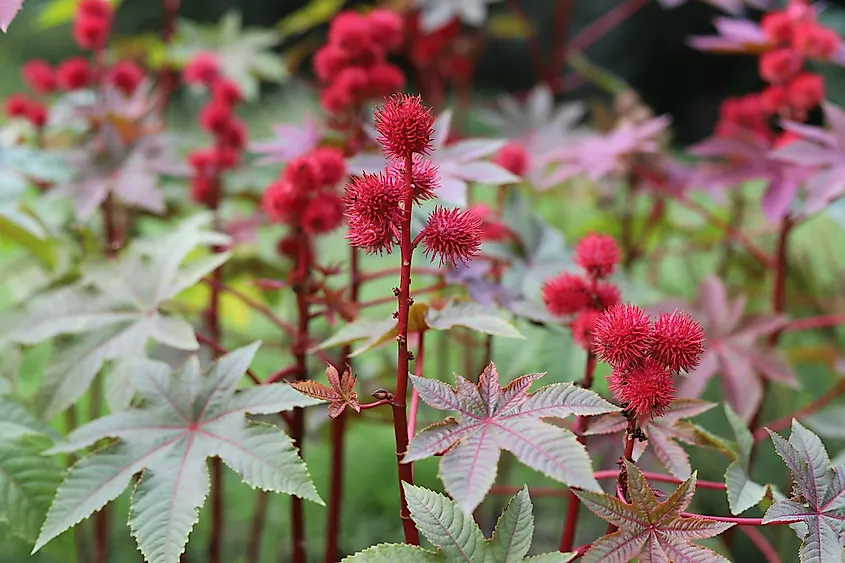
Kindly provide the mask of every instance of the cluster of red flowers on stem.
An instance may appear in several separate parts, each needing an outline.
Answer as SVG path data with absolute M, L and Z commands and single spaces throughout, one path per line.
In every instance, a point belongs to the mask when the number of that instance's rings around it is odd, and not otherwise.
M 86 88 L 100 82 L 117 90 L 128 96 L 132 95 L 145 78 L 145 71 L 133 61 L 121 60 L 107 68 L 103 68 L 100 53 L 107 43 L 113 14 L 111 6 L 103 0 L 82 0 L 78 6 L 73 25 L 73 37 L 80 48 L 93 51 L 98 59 L 93 66 L 86 57 L 70 57 L 54 67 L 44 60 L 32 60 L 23 65 L 21 73 L 24 82 L 34 95 L 21 93 L 9 95 L 5 103 L 5 114 L 11 118 L 24 118 L 40 130 L 47 123 L 48 111 L 42 98 L 62 91 L 68 92 Z
M 409 52 L 410 58 L 421 74 L 432 75 L 442 79 L 457 82 L 464 82 L 472 72 L 473 61 L 466 42 L 462 35 L 462 24 L 460 20 L 455 19 L 447 25 L 430 32 L 422 31 L 420 24 L 420 16 L 410 18 L 409 34 L 410 39 Z
M 364 174 L 355 178 L 347 185 L 344 200 L 349 229 L 347 237 L 352 245 L 373 253 L 390 252 L 399 241 L 400 229 L 411 212 L 413 204 L 435 197 L 435 191 L 439 185 L 437 166 L 423 157 L 431 152 L 434 119 L 430 109 L 424 106 L 419 96 L 394 95 L 375 114 L 375 127 L 380 135 L 378 140 L 391 162 L 387 168 L 378 174 Z M 429 216 L 425 226 L 413 242 L 413 246 L 424 244 L 426 255 L 439 260 L 440 264 L 466 262 L 478 254 L 482 239 L 482 221 L 470 211 L 437 207 Z
M 803 0 L 792 0 L 785 10 L 772 11 L 764 15 L 761 24 L 767 40 L 768 49 L 759 57 L 759 73 L 768 85 L 762 92 L 727 99 L 722 103 L 717 134 L 730 136 L 741 130 L 751 131 L 771 141 L 774 137 L 769 118 L 776 116 L 796 121 L 805 121 L 808 112 L 820 104 L 825 96 L 825 84 L 821 75 L 804 70 L 804 64 L 808 59 L 829 60 L 839 48 L 841 41 L 835 31 L 816 22 L 815 8 Z M 792 137 L 787 135 L 779 141 L 786 142 Z
M 661 416 L 677 394 L 672 378 L 682 370 L 688 372 L 696 367 L 704 350 L 705 335 L 701 326 L 688 315 L 677 310 L 670 313 L 661 313 L 653 324 L 650 315 L 640 308 L 631 304 L 616 304 L 597 317 L 593 331 L 593 349 L 599 358 L 613 366 L 609 387 L 615 397 L 624 407 L 632 420 L 650 416 Z
M 191 185 L 191 193 L 193 200 L 214 208 L 219 202 L 220 195 L 219 176 L 221 172 L 235 168 L 239 163 L 247 141 L 247 129 L 244 123 L 235 116 L 234 111 L 235 107 L 242 99 L 241 91 L 235 83 L 222 75 L 217 58 L 213 54 L 199 53 L 187 64 L 183 71 L 183 79 L 187 83 L 206 87 L 211 94 L 210 99 L 199 113 L 199 125 L 214 137 L 214 145 L 210 148 L 194 150 L 189 156 L 188 160 L 194 172 Z
M 574 340 L 586 350 L 590 350 L 592 346 L 592 332 L 600 313 L 620 302 L 620 293 L 617 287 L 604 279 L 613 273 L 621 258 L 621 252 L 614 239 L 607 235 L 599 235 L 591 233 L 579 241 L 575 248 L 576 262 L 584 271 L 584 275 L 577 275 L 565 272 L 545 282 L 542 291 L 542 297 L 548 311 L 556 316 L 575 316 L 570 326 Z
M 404 87 L 405 79 L 401 69 L 386 60 L 387 53 L 399 46 L 402 40 L 403 26 L 400 16 L 395 12 L 384 9 L 375 9 L 365 15 L 352 11 L 344 11 L 333 18 L 328 35 L 328 42 L 315 53 L 313 64 L 315 73 L 322 83 L 321 104 L 326 111 L 338 118 L 356 112 L 365 101 L 387 96 Z
M 274 222 L 283 223 L 295 229 L 300 229 L 309 234 L 320 234 L 330 232 L 339 226 L 343 219 L 343 202 L 337 190 L 337 186 L 346 176 L 346 166 L 342 152 L 337 148 L 325 146 L 316 149 L 310 153 L 291 160 L 278 179 L 267 188 L 262 197 L 262 208 Z

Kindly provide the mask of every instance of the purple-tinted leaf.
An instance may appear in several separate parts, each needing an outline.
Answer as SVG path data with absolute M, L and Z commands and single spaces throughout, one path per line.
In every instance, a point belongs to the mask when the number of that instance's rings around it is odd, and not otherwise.
M 762 398 L 762 378 L 793 386 L 797 383 L 787 364 L 761 347 L 759 342 L 781 328 L 787 320 L 782 316 L 759 316 L 742 319 L 745 300 L 743 295 L 730 300 L 723 282 L 715 276 L 708 276 L 700 286 L 695 307 L 684 307 L 703 326 L 706 336 L 705 350 L 698 368 L 679 381 L 680 396 L 691 397 L 699 396 L 704 390 L 708 381 L 717 374 L 721 376 L 725 399 L 746 423 Z
M 532 394 L 528 392 L 529 385 L 541 375 L 533 374 L 519 378 L 502 389 L 494 364 L 490 364 L 480 377 L 477 386 L 460 376 L 456 376 L 456 389 L 413 376 L 411 380 L 423 400 L 435 408 L 453 410 L 460 413 L 460 420 L 449 419 L 423 430 L 411 442 L 403 461 L 408 462 L 429 457 L 439 452 L 450 450 L 440 461 L 440 475 L 447 490 L 463 510 L 471 512 L 485 496 L 493 482 L 501 448 L 510 451 L 523 463 L 559 481 L 590 490 L 600 490 L 593 476 L 591 464 L 585 449 L 568 430 L 544 423 L 540 419 L 550 417 L 560 418 L 572 414 L 600 414 L 619 410 L 593 392 L 566 384 L 557 384 L 545 387 Z
M 261 156 L 255 163 L 259 165 L 276 164 L 284 164 L 297 157 L 305 154 L 317 147 L 322 136 L 320 127 L 310 114 L 306 113 L 301 124 L 280 124 L 272 126 L 274 137 L 269 140 L 250 143 L 249 150 Z
M 521 180 L 518 177 L 501 167 L 491 162 L 480 161 L 476 161 L 455 168 L 453 174 L 457 177 L 467 181 L 477 182 L 495 185 L 503 185 L 517 183 Z
M 724 558 L 703 547 L 691 544 L 691 540 L 713 537 L 730 528 L 734 524 L 716 522 L 700 518 L 680 516 L 691 502 L 695 489 L 695 475 L 683 482 L 665 501 L 658 501 L 639 469 L 626 460 L 625 467 L 628 477 L 628 489 L 632 504 L 626 504 L 614 496 L 589 492 L 574 491 L 586 507 L 599 517 L 617 526 L 619 530 L 594 542 L 584 556 L 584 561 L 594 563 L 625 563 L 636 557 L 641 561 L 659 562 L 680 561 L 687 563 L 702 561 L 726 562 Z
M 796 498 L 779 500 L 768 509 L 763 519 L 764 523 L 775 522 L 800 522 L 794 527 L 803 541 L 798 557 L 802 563 L 842 562 L 842 547 L 845 543 L 845 509 L 840 499 L 845 495 L 845 480 L 838 473 L 840 468 L 832 468 L 826 449 L 819 438 L 793 419 L 792 432 L 788 441 L 773 432 L 769 432 L 776 450 L 793 474 L 793 497 L 800 497 L 804 502 Z
M 635 460 L 649 447 L 650 447 L 657 458 L 671 474 L 680 479 L 688 479 L 692 473 L 687 454 L 683 448 L 677 444 L 676 440 L 697 445 L 714 446 L 699 440 L 692 440 L 685 421 L 681 419 L 694 417 L 715 407 L 714 403 L 690 399 L 675 399 L 664 416 L 651 419 L 642 423 L 642 429 L 648 439 L 644 442 L 635 442 Z M 627 420 L 619 413 L 611 413 L 593 420 L 583 434 L 587 435 L 614 434 L 622 433 L 627 426 Z
M 12 22 L 16 15 L 23 5 L 23 0 L 0 0 L 0 31 L 6 32 L 10 23 Z
M 719 17 L 714 19 L 714 26 L 719 34 L 715 36 L 696 36 L 688 38 L 688 44 L 694 48 L 705 51 L 736 53 L 758 52 L 767 45 L 767 40 L 759 24 L 750 20 Z

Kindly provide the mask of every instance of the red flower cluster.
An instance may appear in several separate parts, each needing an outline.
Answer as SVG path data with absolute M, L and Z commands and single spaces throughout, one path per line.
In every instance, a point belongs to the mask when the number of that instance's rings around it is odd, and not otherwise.
M 320 234 L 330 232 L 339 226 L 343 219 L 343 202 L 335 188 L 346 175 L 346 169 L 343 155 L 340 150 L 332 147 L 321 147 L 308 154 L 295 158 L 289 162 L 278 180 L 268 187 L 262 198 L 262 208 L 273 221 L 289 225 L 310 234 Z
M 571 324 L 572 338 L 585 349 L 590 350 L 592 345 L 591 333 L 598 313 L 619 303 L 620 293 L 616 286 L 602 279 L 612 274 L 620 260 L 620 251 L 614 239 L 607 235 L 589 234 L 578 242 L 575 248 L 576 254 L 575 262 L 584 270 L 586 277 L 565 272 L 545 282 L 542 291 L 542 297 L 548 311 L 554 315 L 561 316 L 577 315 Z
M 103 0 L 80 0 L 73 24 L 73 37 L 80 48 L 95 51 L 101 50 L 106 44 L 110 30 L 113 13 L 110 4 Z
M 392 163 L 379 174 L 367 174 L 354 178 L 347 186 L 344 198 L 345 211 L 349 227 L 347 238 L 353 246 L 360 247 L 371 253 L 391 252 L 393 246 L 398 243 L 402 225 L 407 222 L 413 204 L 432 198 L 439 184 L 436 165 L 422 157 L 432 149 L 433 123 L 434 119 L 430 109 L 423 105 L 420 96 L 394 95 L 375 113 L 375 127 L 379 134 L 379 142 Z M 426 255 L 433 259 L 438 259 L 441 265 L 448 263 L 454 266 L 459 262 L 467 262 L 478 253 L 482 240 L 482 219 L 470 210 L 446 209 L 438 206 L 429 216 L 426 224 L 415 241 L 424 245 Z M 412 167 L 408 175 L 408 163 Z
M 54 68 L 44 60 L 32 60 L 23 65 L 21 73 L 24 82 L 36 96 L 47 96 L 62 90 L 68 92 L 90 87 L 95 83 L 101 81 L 128 96 L 132 95 L 145 78 L 144 70 L 134 62 L 126 60 L 119 61 L 96 76 L 88 59 L 83 57 L 72 57 L 61 62 Z M 106 46 L 111 25 L 112 9 L 108 2 L 101 0 L 81 0 L 78 5 L 73 27 L 74 37 L 80 48 L 92 50 L 99 50 Z M 47 106 L 36 99 L 23 94 L 14 94 L 7 99 L 5 105 L 5 114 L 9 117 L 24 118 L 40 129 L 46 124 L 48 113 Z
M 662 313 L 652 326 L 651 318 L 643 309 L 631 304 L 617 304 L 598 315 L 593 330 L 593 349 L 599 358 L 614 367 L 608 387 L 632 417 L 661 416 L 675 397 L 676 390 L 673 384 L 673 376 L 682 370 L 689 372 L 697 366 L 704 349 L 704 332 L 700 324 L 687 315 L 677 310 L 671 313 Z
M 471 57 L 467 50 L 460 48 L 462 24 L 458 19 L 432 32 L 424 32 L 420 27 L 420 19 L 418 15 L 412 19 L 409 31 L 410 43 L 410 57 L 416 67 L 426 74 L 434 74 L 444 79 L 457 82 L 462 82 L 468 79 L 471 73 L 472 67 Z
M 190 154 L 188 159 L 194 171 L 192 182 L 192 196 L 194 200 L 213 207 L 219 199 L 219 173 L 237 166 L 247 141 L 247 128 L 234 114 L 235 105 L 243 99 L 238 86 L 223 76 L 213 55 L 201 53 L 189 62 L 183 70 L 183 77 L 186 82 L 205 86 L 211 93 L 210 100 L 199 112 L 199 125 L 214 137 L 214 147 L 198 150 Z
M 717 128 L 717 134 L 731 136 L 739 130 L 746 130 L 776 142 L 770 126 L 770 118 L 776 115 L 796 121 L 805 121 L 808 111 L 819 105 L 825 96 L 825 85 L 821 75 L 804 71 L 804 64 L 808 59 L 829 60 L 839 48 L 841 41 L 835 31 L 818 23 L 813 8 L 801 0 L 793 0 L 787 9 L 764 14 L 761 24 L 770 48 L 759 57 L 759 75 L 769 84 L 762 92 L 724 100 L 720 110 L 720 122 Z
M 404 75 L 398 67 L 386 61 L 386 54 L 400 45 L 402 40 L 403 26 L 401 17 L 395 12 L 384 9 L 376 9 L 365 15 L 352 11 L 341 12 L 332 20 L 328 35 L 328 43 L 317 51 L 313 60 L 313 70 L 324 86 L 321 96 L 321 104 L 328 113 L 338 115 L 354 112 L 367 100 L 387 96 L 403 88 L 405 83 Z

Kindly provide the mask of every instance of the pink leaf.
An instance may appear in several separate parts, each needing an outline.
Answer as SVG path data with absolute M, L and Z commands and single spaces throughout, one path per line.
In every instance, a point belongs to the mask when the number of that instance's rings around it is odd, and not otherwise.
M 0 0 L 0 31 L 6 32 L 9 26 L 23 5 L 23 0 Z

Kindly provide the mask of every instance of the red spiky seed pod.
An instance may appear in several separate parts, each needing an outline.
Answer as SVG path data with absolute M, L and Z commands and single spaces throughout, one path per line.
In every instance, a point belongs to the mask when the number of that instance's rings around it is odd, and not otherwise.
M 42 128 L 46 124 L 48 117 L 48 112 L 46 106 L 37 102 L 32 102 L 29 106 L 25 117 L 32 123 L 32 125 L 38 128 Z
M 216 134 L 220 134 L 224 132 L 229 124 L 231 117 L 231 109 L 228 105 L 212 100 L 200 110 L 198 118 L 200 126 L 205 130 Z
M 548 311 L 554 315 L 563 316 L 576 313 L 586 308 L 589 302 L 589 291 L 587 283 L 579 276 L 564 272 L 553 278 L 546 281 L 542 289 L 542 298 Z
M 288 182 L 283 180 L 278 180 L 270 185 L 265 191 L 262 197 L 261 207 L 272 221 L 282 223 L 295 223 L 301 215 L 307 201 L 303 196 L 301 192 Z
M 303 212 L 301 220 L 302 226 L 304 231 L 310 234 L 321 234 L 330 232 L 339 226 L 343 220 L 343 216 L 344 212 L 342 199 L 338 195 L 331 193 L 324 193 L 312 198 L 306 205 Z
M 631 415 L 635 419 L 662 416 L 676 396 L 677 391 L 674 386 L 672 375 L 660 364 L 652 360 L 646 360 L 642 365 L 634 367 L 623 367 L 614 369 L 609 379 L 609 388 L 615 397 Z
M 6 116 L 10 118 L 23 117 L 27 117 L 31 103 L 32 103 L 27 95 L 20 93 L 10 95 L 5 99 L 4 106 L 4 112 Z
M 375 113 L 375 127 L 379 134 L 378 140 L 386 154 L 396 160 L 402 160 L 415 154 L 429 154 L 432 148 L 433 125 L 434 117 L 430 109 L 423 104 L 420 96 L 398 94 L 389 98 Z
M 573 339 L 579 346 L 588 352 L 592 350 L 593 344 L 593 331 L 597 319 L 600 313 L 594 310 L 584 310 L 577 314 L 571 326 L 571 331 Z
M 648 355 L 652 342 L 652 331 L 649 315 L 641 308 L 631 304 L 620 304 L 607 309 L 598 317 L 594 331 L 594 351 L 600 359 L 617 368 L 625 368 L 641 364 Z
M 366 17 L 370 28 L 371 40 L 386 50 L 391 50 L 399 46 L 402 41 L 403 24 L 401 16 L 396 12 L 392 10 L 378 8 L 369 12 Z
M 697 367 L 704 349 L 705 334 L 700 324 L 691 318 L 688 314 L 676 310 L 671 313 L 661 313 L 653 326 L 651 353 L 651 358 L 663 365 L 673 373 L 683 370 L 689 373 Z
M 419 203 L 436 197 L 435 191 L 440 187 L 440 181 L 438 171 L 438 166 L 434 163 L 426 159 L 421 155 L 414 155 L 412 163 L 412 181 L 414 194 L 413 198 L 414 202 Z M 405 168 L 404 161 L 392 161 L 389 172 L 401 185 L 405 185 Z
M 234 82 L 225 78 L 219 77 L 212 82 L 212 98 L 221 103 L 232 106 L 242 101 L 243 97 L 240 87 Z
M 144 72 L 138 65 L 131 61 L 119 61 L 113 66 L 109 70 L 106 76 L 106 81 L 115 88 L 127 96 L 132 95 L 143 80 L 145 76 Z
M 318 147 L 311 155 L 311 157 L 317 172 L 319 182 L 324 186 L 333 186 L 338 183 L 346 177 L 346 165 L 343 153 L 338 149 L 334 147 Z
M 303 155 L 290 160 L 284 170 L 282 177 L 296 189 L 305 192 L 315 191 L 320 188 L 319 172 L 313 159 L 308 155 Z
M 424 244 L 426 256 L 433 260 L 437 258 L 441 266 L 446 263 L 450 263 L 454 268 L 460 262 L 465 264 L 478 254 L 482 241 L 482 221 L 472 213 L 466 210 L 452 209 L 437 207 L 429 216 L 427 223 L 420 235 Z
M 188 84 L 201 85 L 210 85 L 217 79 L 220 73 L 220 65 L 218 57 L 215 54 L 207 52 L 200 52 L 193 57 L 185 66 L 182 73 L 184 82 Z
M 613 273 L 621 258 L 621 252 L 612 236 L 590 233 L 575 245 L 575 262 L 586 270 L 588 274 L 596 278 L 603 278 Z
M 594 303 L 600 311 L 602 311 L 620 303 L 621 301 L 621 294 L 618 288 L 613 284 L 609 282 L 598 282 L 593 290 L 594 296 Z
M 347 238 L 353 246 L 360 247 L 371 253 L 389 252 L 398 239 L 398 226 L 403 222 L 405 215 L 401 205 L 403 190 L 393 177 L 383 174 L 365 174 L 354 178 L 347 184 L 343 200 L 349 228 Z
M 66 91 L 71 91 L 87 87 L 90 83 L 92 79 L 92 73 L 87 59 L 79 57 L 64 60 L 57 68 L 56 75 L 59 86 Z
M 23 65 L 21 72 L 22 77 L 27 86 L 39 95 L 49 94 L 55 91 L 58 85 L 55 71 L 45 60 L 32 60 Z

